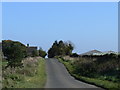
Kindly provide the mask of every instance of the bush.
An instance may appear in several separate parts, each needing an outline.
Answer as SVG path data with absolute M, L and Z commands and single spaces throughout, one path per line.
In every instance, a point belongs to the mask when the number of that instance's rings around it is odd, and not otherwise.
M 75 70 L 74 68 L 74 73 L 77 74 L 84 76 L 91 77 L 93 77 L 96 72 L 96 65 L 92 62 L 82 62 L 80 63 L 78 62 L 74 64 Z
M 8 62 L 8 66 L 14 67 L 19 66 L 23 65 L 21 63 L 21 62 L 24 57 L 26 57 L 27 54 L 26 49 L 27 51 L 26 46 L 19 42 L 15 41 L 7 40 L 3 40 L 2 43 L 2 49 L 4 56 L 8 59 L 6 59 Z
M 47 54 L 45 51 L 43 51 L 42 47 L 40 50 L 39 48 L 39 56 L 43 57 L 44 59 Z
M 84 57 L 85 58 L 80 58 L 80 60 L 74 61 L 73 65 L 74 67 L 74 71 L 72 71 L 76 74 L 84 76 L 96 78 L 95 77 L 103 76 L 107 77 L 104 79 L 111 81 L 115 81 L 113 82 L 118 81 L 116 82 L 120 81 L 119 72 L 120 72 L 119 67 L 120 67 L 119 58 L 118 59 L 117 55 L 109 54 L 111 55 L 106 55 L 98 57 L 95 57 L 94 59 L 94 55 L 92 59 L 87 57 L 88 58 Z M 93 59 L 95 60 L 92 60 Z
M 71 57 L 78 57 L 80 56 L 76 53 L 71 53 L 73 54 L 69 56 Z

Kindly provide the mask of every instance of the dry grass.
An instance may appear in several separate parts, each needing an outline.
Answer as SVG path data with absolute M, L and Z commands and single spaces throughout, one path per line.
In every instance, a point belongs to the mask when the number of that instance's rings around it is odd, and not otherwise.
M 64 56 L 63 59 L 66 60 L 71 60 L 71 61 L 75 60 L 79 60 L 79 58 L 78 57 L 74 58 L 73 58 L 69 56 Z
M 39 57 L 33 57 L 35 58 L 28 57 L 30 58 L 26 58 L 21 62 L 23 63 L 23 67 L 11 68 L 9 67 L 3 71 L 3 88 L 6 88 L 4 87 L 9 88 L 30 88 L 43 87 L 44 84 L 46 79 L 45 70 L 45 60 L 43 58 Z M 43 83 L 40 83 L 41 82 Z

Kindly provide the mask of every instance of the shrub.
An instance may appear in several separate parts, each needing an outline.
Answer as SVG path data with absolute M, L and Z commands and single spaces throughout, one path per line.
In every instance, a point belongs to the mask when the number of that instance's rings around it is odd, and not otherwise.
M 71 57 L 78 57 L 80 56 L 76 53 L 71 53 L 73 54 L 69 56 Z
M 90 77 L 94 77 L 92 78 L 96 77 L 96 78 L 100 76 L 104 76 L 104 79 L 111 81 L 117 82 L 120 81 L 119 71 L 120 73 L 119 67 L 120 69 L 119 57 L 116 56 L 118 55 L 109 54 L 111 55 L 107 55 L 96 57 L 93 56 L 92 58 L 88 57 L 87 58 L 85 57 L 78 59 L 80 60 L 75 60 L 73 64 L 72 65 L 74 66 L 74 70 L 73 73 L 80 75 Z M 92 60 L 93 59 L 95 60 Z
M 39 56 L 43 57 L 44 59 L 47 54 L 45 51 L 44 52 L 42 48 L 40 48 L 39 51 Z
M 2 50 L 5 57 L 7 57 L 8 62 L 8 66 L 14 67 L 19 66 L 23 65 L 21 63 L 22 59 L 26 56 L 26 46 L 19 42 L 15 41 L 7 40 L 3 40 L 2 43 Z

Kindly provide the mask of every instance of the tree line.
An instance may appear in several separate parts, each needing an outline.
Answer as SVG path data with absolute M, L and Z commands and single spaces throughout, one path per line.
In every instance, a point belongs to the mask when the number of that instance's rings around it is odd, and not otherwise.
M 74 48 L 73 44 L 70 42 L 63 42 L 61 39 L 59 42 L 57 41 L 54 42 L 52 46 L 48 51 L 48 57 L 50 58 L 54 58 L 52 57 L 58 56 L 71 55 Z
M 23 44 L 22 43 L 18 41 L 6 40 L 2 40 L 2 51 L 4 55 L 4 57 L 8 62 L 8 66 L 14 67 L 19 66 L 21 66 L 22 62 L 21 64 L 23 58 L 29 57 L 29 56 L 33 57 L 40 56 L 44 58 L 45 58 L 45 57 L 47 54 L 41 47 L 40 49 L 36 51 L 37 50 L 32 51 L 32 54 L 30 55 L 28 54 L 27 49 L 28 47 Z M 48 51 L 48 56 L 50 58 L 52 58 L 56 56 L 72 55 L 72 52 L 74 48 L 72 43 L 70 42 L 64 42 L 61 40 L 59 41 L 55 41 L 52 46 Z
M 8 40 L 2 40 L 2 51 L 4 55 L 4 57 L 8 62 L 7 68 L 9 66 L 14 67 L 23 65 L 21 64 L 23 63 L 21 63 L 23 58 L 29 57 L 29 55 L 27 53 L 27 46 L 26 46 L 20 42 L 16 41 Z M 38 56 L 40 56 L 44 58 L 47 54 L 44 50 L 40 49 L 36 51 L 33 51 L 31 56 L 33 57 Z

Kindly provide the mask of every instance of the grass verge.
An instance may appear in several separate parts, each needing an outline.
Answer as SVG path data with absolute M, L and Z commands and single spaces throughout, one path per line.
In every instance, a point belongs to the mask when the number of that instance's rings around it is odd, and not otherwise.
M 45 59 L 41 58 L 37 58 L 40 59 L 38 61 L 38 65 L 34 67 L 27 67 L 28 69 L 22 70 L 22 69 L 20 70 L 22 71 L 18 70 L 20 73 L 17 72 L 12 74 L 7 75 L 7 79 L 5 79 L 3 83 L 4 85 L 4 87 L 11 88 L 44 88 L 46 82 L 46 78 L 45 63 Z M 27 75 L 22 74 L 22 73 L 23 72 L 27 73 L 26 72 L 25 70 L 28 70 L 29 69 L 29 72 L 28 71 Z M 32 72 L 36 71 L 32 76 L 30 73 L 34 73 Z M 32 69 L 35 68 L 34 70 L 34 71 Z
M 70 61 L 64 61 L 63 59 L 59 58 L 58 57 L 59 62 L 63 63 L 71 75 L 76 79 L 87 83 L 95 85 L 101 87 L 105 89 L 112 90 L 119 90 L 120 88 L 120 83 L 117 83 L 105 80 L 101 80 L 96 78 L 91 78 L 82 76 L 75 74 L 72 72 L 74 68 L 69 62 Z
M 38 70 L 36 74 L 37 75 L 32 76 L 34 77 L 28 76 L 25 77 L 25 81 L 23 82 L 18 83 L 16 87 L 19 88 L 44 88 L 46 82 L 46 78 L 45 65 L 45 60 L 44 59 L 40 59 L 39 61 L 39 65 L 37 70 Z

